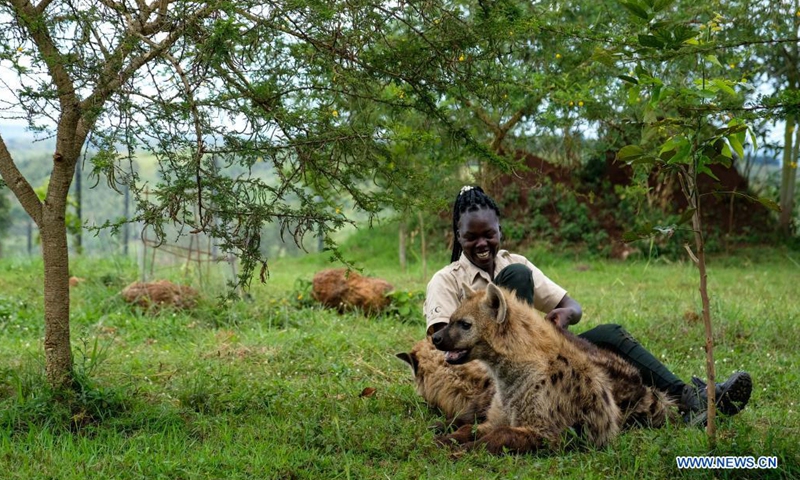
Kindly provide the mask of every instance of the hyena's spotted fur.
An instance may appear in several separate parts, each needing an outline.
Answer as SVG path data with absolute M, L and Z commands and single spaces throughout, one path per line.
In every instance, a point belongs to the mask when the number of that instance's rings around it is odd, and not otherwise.
M 471 425 L 465 425 L 452 434 L 438 439 L 442 443 L 456 442 L 469 447 L 482 444 L 492 453 L 529 451 L 561 444 L 565 431 L 571 428 L 593 445 L 602 446 L 617 435 L 622 427 L 635 422 L 659 427 L 664 422 L 672 405 L 665 394 L 643 385 L 638 370 L 610 352 L 600 349 L 547 321 L 508 291 L 490 284 L 485 292 L 468 292 L 466 300 L 452 315 L 448 326 L 433 336 L 433 342 L 438 349 L 446 351 L 445 358 L 450 364 L 460 364 L 479 359 L 488 369 L 497 388 L 485 420 L 474 431 Z

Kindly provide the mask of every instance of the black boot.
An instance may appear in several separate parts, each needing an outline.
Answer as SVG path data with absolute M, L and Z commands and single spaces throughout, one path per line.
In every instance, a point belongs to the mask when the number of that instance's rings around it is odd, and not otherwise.
M 727 416 L 735 415 L 745 407 L 749 400 L 752 390 L 752 377 L 746 372 L 736 372 L 724 382 L 716 384 L 715 393 L 716 404 L 719 412 Z M 706 424 L 708 398 L 707 393 L 707 383 L 694 376 L 691 383 L 685 385 L 680 399 L 679 408 L 684 415 L 684 421 L 694 425 Z

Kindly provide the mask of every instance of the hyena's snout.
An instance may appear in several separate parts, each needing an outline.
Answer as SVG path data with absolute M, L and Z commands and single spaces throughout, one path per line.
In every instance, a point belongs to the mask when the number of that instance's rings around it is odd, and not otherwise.
M 437 349 L 445 352 L 445 359 L 448 363 L 455 364 L 465 363 L 468 359 L 468 352 L 463 347 L 459 348 L 459 340 L 458 335 L 454 335 L 450 325 L 449 325 L 435 333 L 432 337 L 432 343 Z
M 445 351 L 452 349 L 454 343 L 450 335 L 448 335 L 449 331 L 449 326 L 446 327 L 433 334 L 432 338 L 432 342 L 436 348 L 440 350 Z

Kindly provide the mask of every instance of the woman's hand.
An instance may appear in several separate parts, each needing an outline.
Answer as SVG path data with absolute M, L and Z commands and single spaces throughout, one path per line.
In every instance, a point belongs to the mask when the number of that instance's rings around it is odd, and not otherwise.
M 556 307 L 547 314 L 545 319 L 554 323 L 558 326 L 564 329 L 579 322 L 582 316 L 582 309 L 579 303 L 567 295 L 565 295 Z

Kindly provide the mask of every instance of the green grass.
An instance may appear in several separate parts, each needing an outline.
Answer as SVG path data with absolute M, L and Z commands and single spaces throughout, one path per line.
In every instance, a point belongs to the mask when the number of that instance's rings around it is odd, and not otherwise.
M 482 452 L 457 453 L 436 447 L 428 426 L 439 419 L 415 394 L 408 368 L 393 355 L 410 347 L 425 331 L 420 314 L 366 318 L 356 314 L 341 315 L 309 306 L 306 299 L 297 300 L 296 279 L 310 280 L 315 271 L 330 266 L 325 255 L 272 261 L 270 282 L 252 287 L 252 300 L 218 305 L 215 299 L 222 287 L 206 289 L 206 300 L 192 313 L 165 311 L 155 315 L 131 309 L 116 296 L 122 286 L 136 279 L 136 266 L 125 260 L 73 260 L 73 273 L 88 280 L 72 291 L 72 336 L 80 390 L 71 398 L 56 400 L 43 384 L 41 262 L 33 260 L 0 260 L 0 464 L 4 478 L 125 478 L 136 479 L 355 478 L 795 478 L 799 476 L 800 392 L 800 304 L 797 300 L 800 253 L 776 249 L 767 251 L 745 250 L 735 256 L 710 259 L 710 291 L 717 336 L 717 371 L 721 378 L 741 368 L 752 372 L 756 386 L 750 406 L 738 416 L 720 422 L 718 455 L 777 455 L 779 470 L 679 471 L 674 464 L 676 455 L 707 455 L 704 431 L 673 425 L 660 430 L 629 430 L 605 448 L 496 458 Z M 636 261 L 627 263 L 540 257 L 532 260 L 581 302 L 586 312 L 576 332 L 607 322 L 621 323 L 682 378 L 704 374 L 703 326 L 689 318 L 700 310 L 697 272 L 688 262 Z M 402 290 L 419 293 L 426 285 L 418 262 L 412 262 L 406 275 L 398 272 L 391 259 L 394 248 L 384 235 L 376 235 L 374 244 L 355 239 L 344 248 L 367 274 L 384 276 Z M 447 260 L 446 252 L 438 252 L 429 263 L 439 266 Z M 373 396 L 360 397 L 366 387 L 377 389 Z

